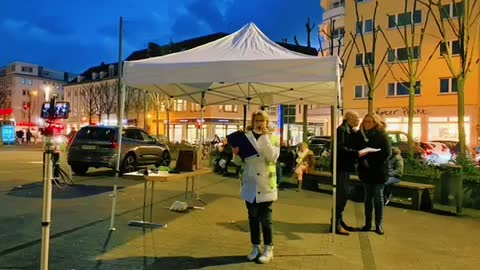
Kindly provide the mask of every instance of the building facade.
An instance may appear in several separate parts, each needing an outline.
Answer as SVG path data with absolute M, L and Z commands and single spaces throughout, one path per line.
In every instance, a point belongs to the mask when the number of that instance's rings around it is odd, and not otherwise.
M 425 28 L 428 9 L 419 2 L 412 11 L 414 0 L 409 0 L 407 10 L 402 1 L 378 0 L 323 0 L 319 2 L 324 10 L 323 21 L 318 28 L 325 41 L 324 54 L 331 53 L 330 47 L 334 47 L 335 54 L 341 55 L 344 63 L 343 92 L 343 109 L 357 111 L 363 116 L 368 110 L 368 89 L 361 65 L 374 60 L 379 67 L 376 86 L 373 97 L 374 111 L 383 116 L 390 129 L 407 131 L 408 115 L 409 110 L 408 101 L 408 77 L 403 70 L 408 61 L 406 52 L 407 48 L 397 28 L 403 29 L 403 25 L 407 25 L 407 31 L 411 31 L 413 25 L 418 36 L 423 26 L 426 30 L 423 41 L 420 47 L 419 36 L 415 39 L 414 51 L 415 65 L 424 70 L 417 82 L 414 111 L 413 137 L 417 140 L 425 141 L 434 140 L 458 140 L 457 96 L 456 83 L 445 59 L 447 53 L 451 53 L 454 65 L 458 68 L 460 60 L 458 42 L 452 33 L 447 32 L 447 45 L 440 37 L 439 32 L 431 13 Z M 479 84 L 480 79 L 479 66 L 475 61 L 470 68 L 471 71 L 465 85 L 465 128 L 467 145 L 474 146 L 479 145 L 479 121 L 480 105 Z M 361 32 L 368 49 L 372 47 L 374 15 L 376 19 L 375 24 L 380 27 L 385 35 L 379 34 L 376 43 L 376 49 L 365 54 L 361 45 L 359 50 L 348 46 L 355 39 L 358 45 L 362 42 Z M 456 20 L 457 10 L 453 1 L 447 0 L 441 2 L 446 13 L 440 19 L 447 23 L 447 16 Z M 478 59 L 480 51 L 478 35 L 474 44 L 472 60 Z M 357 22 L 355 2 L 357 2 L 359 18 Z M 373 14 L 378 1 L 377 14 Z
M 64 91 L 63 86 L 75 76 L 74 74 L 50 69 L 36 64 L 21 62 L 14 62 L 0 69 L 0 120 L 14 122 L 18 129 L 27 128 L 35 129 L 42 121 L 40 117 L 40 110 L 43 103 L 48 100 L 53 94 L 57 95 L 59 100 L 63 99 L 63 95 Z

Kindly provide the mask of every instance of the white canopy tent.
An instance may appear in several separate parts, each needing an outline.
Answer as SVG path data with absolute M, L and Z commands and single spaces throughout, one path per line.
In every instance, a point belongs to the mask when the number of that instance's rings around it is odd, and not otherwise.
M 163 56 L 134 61 L 126 61 L 123 70 L 122 84 L 154 92 L 160 93 L 172 98 L 178 98 L 204 105 L 227 104 L 248 104 L 267 105 L 290 104 L 319 104 L 333 106 L 338 109 L 338 101 L 340 97 L 340 61 L 337 56 L 327 57 L 319 57 L 306 55 L 294 52 L 284 48 L 272 41 L 256 27 L 254 23 L 249 23 L 235 33 L 201 46 L 189 50 Z M 335 200 L 336 170 L 333 169 L 333 206 L 335 209 Z M 338 117 L 338 110 L 334 110 L 333 121 L 336 127 Z M 334 149 L 334 168 L 336 164 L 336 143 L 333 143 Z M 115 203 L 112 205 L 112 228 L 113 220 Z M 333 132 L 334 142 L 336 138 L 335 128 Z

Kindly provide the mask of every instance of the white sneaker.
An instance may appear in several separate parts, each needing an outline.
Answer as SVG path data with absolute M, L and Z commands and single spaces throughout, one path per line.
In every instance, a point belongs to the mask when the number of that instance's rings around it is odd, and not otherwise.
M 248 256 L 247 254 L 247 258 L 249 261 L 253 261 L 256 260 L 259 256 L 260 258 L 261 253 L 260 250 L 260 245 L 253 245 L 252 250 Z
M 274 247 L 270 245 L 265 245 L 263 255 L 259 257 L 258 262 L 262 264 L 265 264 L 273 260 L 273 249 Z

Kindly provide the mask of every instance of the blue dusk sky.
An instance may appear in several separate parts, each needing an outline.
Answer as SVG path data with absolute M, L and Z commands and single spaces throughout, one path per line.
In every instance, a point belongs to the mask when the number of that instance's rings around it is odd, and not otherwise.
M 58 70 L 79 73 L 102 62 L 109 63 L 118 61 L 118 47 L 119 17 L 123 15 L 125 32 L 124 58 L 134 51 L 146 48 L 148 42 L 154 42 L 161 45 L 209 34 L 220 32 L 232 33 L 249 22 L 253 22 L 270 38 L 275 41 L 280 41 L 286 37 L 291 44 L 295 34 L 301 45 L 306 45 L 307 35 L 305 26 L 308 16 L 315 27 L 311 36 L 312 46 L 318 49 L 318 26 L 322 12 L 319 0 L 105 0 L 0 0 L 0 67 L 15 61 L 30 62 Z

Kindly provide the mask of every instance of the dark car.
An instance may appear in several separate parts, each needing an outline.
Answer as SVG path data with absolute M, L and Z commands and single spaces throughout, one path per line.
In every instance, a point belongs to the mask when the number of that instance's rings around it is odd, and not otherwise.
M 69 143 L 68 153 L 67 157 L 68 163 L 71 167 L 73 172 L 78 175 L 82 175 L 86 173 L 89 167 L 99 168 L 100 167 L 115 168 L 117 160 L 117 152 L 119 147 L 117 143 L 118 133 L 118 127 L 114 126 L 85 126 L 80 129 L 75 136 Z M 171 159 L 169 149 L 165 144 L 158 142 L 156 138 L 139 128 L 133 127 L 124 127 L 122 133 L 122 145 L 121 150 L 120 169 L 122 173 L 135 171 L 137 166 L 154 164 L 157 166 L 169 166 Z
M 331 141 L 330 136 L 312 136 L 307 140 L 308 148 L 313 152 L 315 156 L 320 156 L 326 152 L 328 153 L 330 150 Z
M 409 140 L 413 141 L 413 139 L 409 138 L 408 134 L 402 131 L 387 131 L 387 133 L 391 141 L 392 146 L 398 147 L 401 151 L 401 155 L 404 159 L 407 158 L 408 154 L 408 150 Z M 418 142 L 414 142 L 415 146 L 414 153 L 414 158 L 420 160 L 425 161 L 427 157 L 425 150 L 420 146 Z

